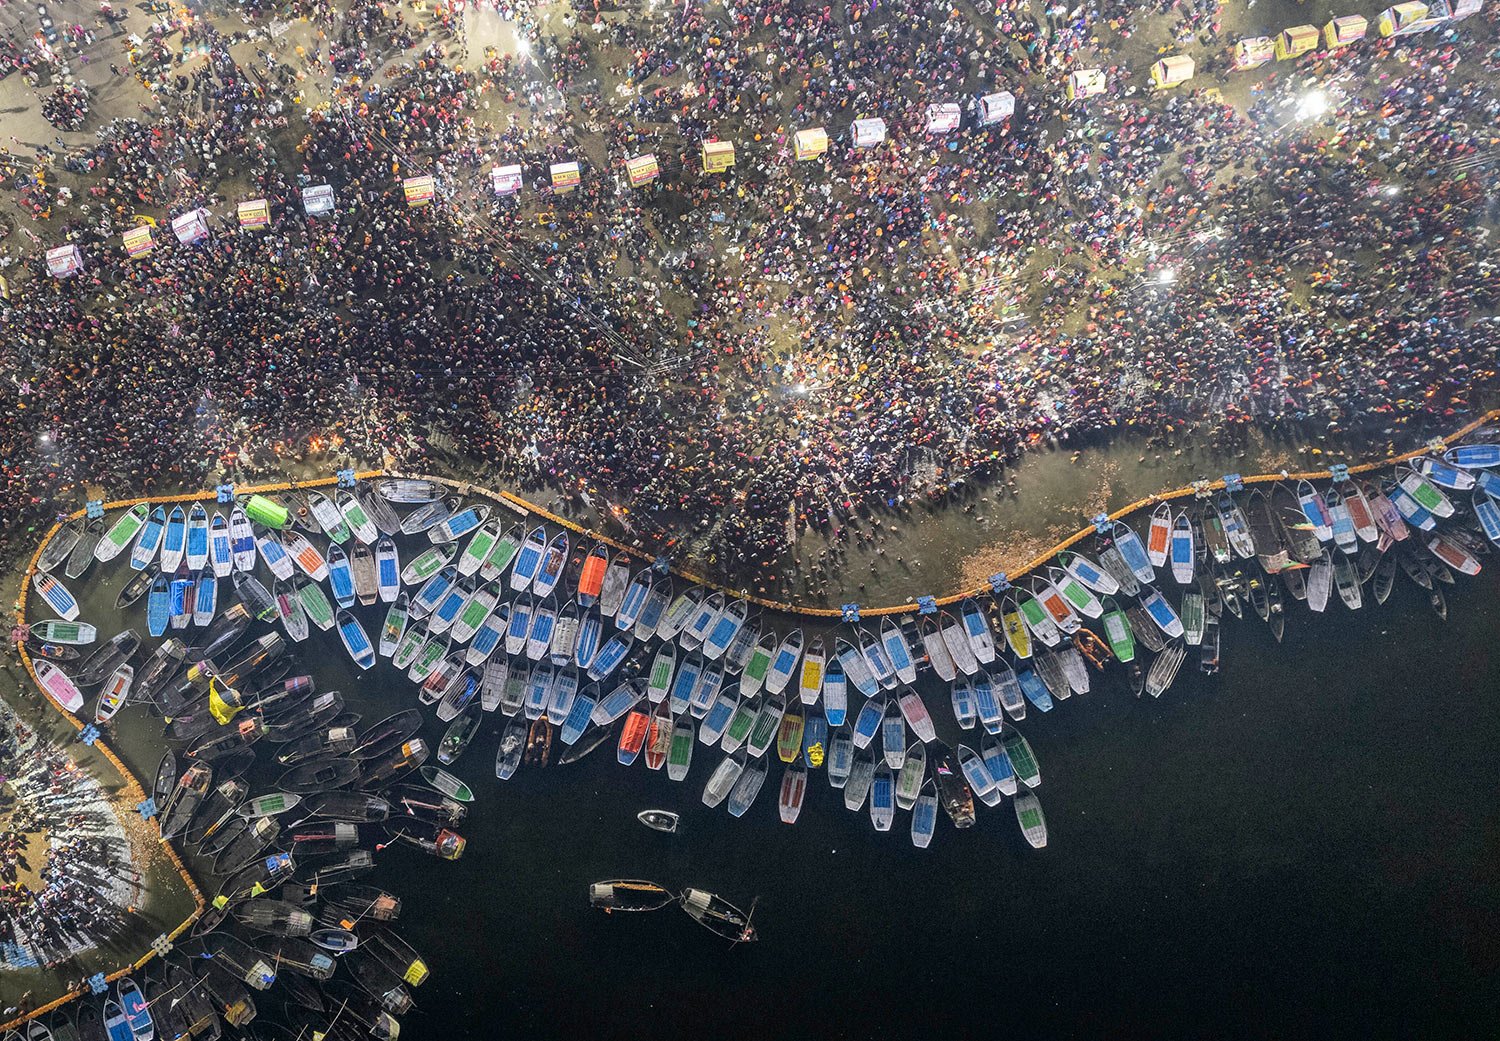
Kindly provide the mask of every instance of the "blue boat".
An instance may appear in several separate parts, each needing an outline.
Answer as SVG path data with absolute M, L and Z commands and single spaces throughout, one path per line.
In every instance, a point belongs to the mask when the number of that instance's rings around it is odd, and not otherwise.
M 1111 530 L 1115 546 L 1125 563 L 1141 582 L 1154 582 L 1155 573 L 1147 552 L 1138 535 L 1126 525 L 1117 521 Z
M 376 656 L 372 644 L 358 619 L 348 612 L 341 609 L 335 616 L 341 639 L 351 658 L 360 669 L 368 670 L 375 664 Z
M 617 668 L 629 652 L 633 643 L 632 635 L 621 633 L 611 638 L 598 653 L 587 671 L 589 678 L 600 683 Z
M 574 660 L 579 668 L 588 669 L 598 651 L 603 630 L 601 618 L 597 610 L 592 610 L 581 620 L 574 648 Z
M 852 769 L 855 752 L 851 731 L 846 726 L 838 725 L 833 728 L 826 761 L 830 785 L 837 789 L 843 788 L 847 782 Z
M 79 617 L 80 609 L 77 600 L 61 581 L 48 573 L 39 571 L 33 575 L 33 587 L 57 616 L 65 621 L 74 621 Z
M 531 628 L 531 620 L 534 606 L 528 595 L 513 603 L 505 639 L 505 652 L 512 656 L 522 654 Z
M 591 717 L 593 722 L 601 726 L 608 726 L 623 716 L 639 703 L 644 695 L 637 685 L 628 680 L 617 685 L 610 693 L 600 700 L 594 708 Z
M 180 566 L 169 586 L 169 620 L 173 629 L 185 627 L 190 618 L 193 606 L 192 597 L 193 582 L 186 573 L 185 568 Z
M 277 579 L 287 580 L 291 578 L 294 566 L 292 559 L 282 542 L 272 533 L 263 532 L 253 541 L 267 567 Z
M 1500 475 L 1486 470 L 1476 474 L 1476 488 L 1496 499 L 1500 499 Z
M 158 573 L 153 580 L 148 596 L 147 605 L 147 617 L 148 631 L 152 637 L 160 637 L 166 632 L 170 616 L 170 581 L 166 575 Z
M 418 591 L 411 601 L 411 618 L 416 619 L 424 619 L 434 610 L 457 579 L 456 566 L 448 565 L 429 578 Z
M 1495 545 L 1500 546 L 1500 505 L 1492 497 L 1487 494 L 1476 492 L 1474 499 L 1474 510 L 1487 538 Z
M 1459 446 L 1445 453 L 1444 459 L 1452 465 L 1465 468 L 1484 468 L 1500 466 L 1500 444 L 1475 444 Z
M 690 698 L 689 711 L 694 718 L 703 719 L 712 704 L 723 682 L 724 677 L 722 669 L 715 666 L 707 666 L 701 672 Z
M 1046 712 L 1052 710 L 1053 704 L 1051 696 L 1045 685 L 1032 669 L 1024 668 L 1016 672 L 1017 682 L 1025 696 L 1039 711 Z
M 990 678 L 994 693 L 1001 706 L 1016 720 L 1025 718 L 1025 702 L 1015 674 L 1008 664 L 1001 662 L 991 674 Z M 986 723 L 986 730 L 990 729 L 990 724 Z
M 118 981 L 116 989 L 118 1000 L 136 1041 L 150 1041 L 154 1036 L 154 1023 L 147 1003 L 138 986 L 127 976 Z
M 653 581 L 650 593 L 636 620 L 636 634 L 644 639 L 654 634 L 657 626 L 671 598 L 670 578 L 664 578 L 659 582 Z
M 824 679 L 822 700 L 829 727 L 837 727 L 845 723 L 847 710 L 847 678 L 841 661 L 837 658 L 831 658 L 827 664 Z
M 912 812 L 911 835 L 913 845 L 919 848 L 927 848 L 935 832 L 938 809 L 935 780 L 929 779 L 924 784 Z
M 974 684 L 974 709 L 985 730 L 990 733 L 998 733 L 1003 723 L 1003 718 L 1000 706 L 995 697 L 993 684 L 989 677 L 985 676 L 978 679 Z
M 682 663 L 676 673 L 669 691 L 669 703 L 672 714 L 675 716 L 687 710 L 691 697 L 703 668 L 703 662 L 698 655 L 690 655 Z
M 561 577 L 566 564 L 570 545 L 566 533 L 558 533 L 548 544 L 543 554 L 537 572 L 532 590 L 537 597 L 545 597 L 552 593 Z
M 355 601 L 355 593 L 349 560 L 344 550 L 336 543 L 330 542 L 326 558 L 329 574 L 330 585 L 336 602 L 340 608 L 351 608 Z
M 571 745 L 575 743 L 590 723 L 596 704 L 597 687 L 591 685 L 573 696 L 572 704 L 562 724 L 560 735 L 563 745 Z
M 698 731 L 698 739 L 705 744 L 713 745 L 719 742 L 740 704 L 741 694 L 737 684 L 726 689 L 721 687 L 703 719 L 702 724 Z
M 477 587 L 478 581 L 477 575 L 450 585 L 429 618 L 429 630 L 435 634 L 441 634 L 447 632 L 460 612 L 464 604 Z
M 649 599 L 653 582 L 649 569 L 643 569 L 634 579 L 628 587 L 613 621 L 617 629 L 622 631 L 632 628 L 639 619 L 645 606 Z
M 108 1041 L 134 1041 L 135 1036 L 130 1024 L 118 1002 L 113 999 L 106 999 L 103 1010 L 105 1031 Z
M 1424 458 L 1418 464 L 1418 471 L 1428 478 L 1431 482 L 1443 488 L 1461 491 L 1474 487 L 1475 475 L 1446 462 L 1430 458 Z
M 977 708 L 976 695 L 973 687 L 966 682 L 954 682 L 950 684 L 950 699 L 956 722 L 963 729 L 972 729 L 977 721 Z
M 193 609 L 193 624 L 199 627 L 206 627 L 211 624 L 216 612 L 218 581 L 215 575 L 210 571 L 198 573 L 195 580 L 195 601 Z
M 157 505 L 152 512 L 147 522 L 141 530 L 131 554 L 130 567 L 134 570 L 144 570 L 155 558 L 164 533 L 166 518 L 165 508 Z
M 816 711 L 810 711 L 805 719 L 803 734 L 803 760 L 809 768 L 814 769 L 823 766 L 828 754 L 828 724 L 823 714 Z
M 526 590 L 532 583 L 540 566 L 547 542 L 545 529 L 539 526 L 530 532 L 520 548 L 513 565 L 510 581 L 511 588 L 518 592 Z
M 853 740 L 856 747 L 862 749 L 869 745 L 879 730 L 885 714 L 885 698 L 868 698 L 858 713 L 854 727 Z
M 1181 637 L 1184 632 L 1184 627 L 1177 613 L 1159 592 L 1150 586 L 1145 586 L 1139 600 L 1149 616 L 1168 637 L 1174 638 Z
M 551 689 L 556 677 L 556 671 L 550 664 L 544 662 L 533 669 L 527 681 L 524 704 L 524 714 L 528 720 L 536 720 L 541 718 L 550 699 Z
M 1014 795 L 1016 790 L 1016 778 L 1007 753 L 1001 741 L 994 734 L 988 734 L 982 744 L 981 754 L 987 770 L 1003 795 Z
M 185 557 L 191 571 L 201 571 L 207 566 L 209 551 L 209 523 L 207 514 L 201 503 L 194 503 L 189 513 L 186 531 L 186 548 Z
M 186 526 L 185 516 L 181 506 L 174 506 L 168 517 L 166 525 L 161 553 L 160 568 L 163 573 L 174 574 L 182 560 L 185 548 Z
M 564 723 L 571 712 L 579 690 L 579 677 L 575 670 L 568 668 L 558 671 L 549 691 L 546 707 L 546 715 L 549 721 L 555 725 Z
M 874 773 L 870 796 L 870 814 L 876 831 L 889 831 L 894 817 L 894 785 L 892 773 L 888 766 L 882 764 Z
M 471 641 L 467 656 L 470 664 L 477 664 L 489 658 L 499 644 L 502 637 L 508 628 L 510 619 L 510 608 L 508 604 L 501 604 L 482 624 Z
M 556 612 L 550 605 L 550 601 L 539 606 L 532 614 L 531 622 L 527 637 L 526 656 L 535 661 L 541 659 L 550 645 L 557 618 Z
M 1435 530 L 1436 519 L 1433 513 L 1423 506 L 1408 492 L 1397 483 L 1386 487 L 1386 494 L 1405 522 L 1423 531 Z

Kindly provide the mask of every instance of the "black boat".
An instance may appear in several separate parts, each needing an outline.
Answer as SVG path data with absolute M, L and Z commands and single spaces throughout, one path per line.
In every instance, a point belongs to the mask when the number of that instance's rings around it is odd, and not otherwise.
M 314 818 L 355 823 L 374 823 L 387 819 L 391 810 L 390 803 L 383 797 L 363 792 L 338 790 L 313 794 L 302 804 L 309 820 Z
M 345 787 L 357 781 L 359 776 L 359 765 L 352 759 L 341 757 L 337 758 L 325 758 L 303 763 L 284 773 L 275 785 L 279 789 L 297 794 L 311 794 Z

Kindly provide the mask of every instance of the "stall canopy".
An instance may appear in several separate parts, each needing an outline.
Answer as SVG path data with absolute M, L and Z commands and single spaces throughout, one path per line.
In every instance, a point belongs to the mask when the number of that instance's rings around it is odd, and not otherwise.
M 413 208 L 429 205 L 435 199 L 436 187 L 435 178 L 431 175 L 419 175 L 406 178 L 401 182 L 408 207 Z
M 794 136 L 794 146 L 796 159 L 800 161 L 811 160 L 821 156 L 827 152 L 829 145 L 829 139 L 825 129 L 821 127 L 798 130 Z
M 1300 25 L 1285 29 L 1277 35 L 1275 42 L 1275 52 L 1278 60 L 1286 60 L 1309 52 L 1317 46 L 1319 34 L 1316 28 L 1310 25 Z
M 1083 99 L 1097 95 L 1104 91 L 1106 86 L 1106 78 L 1102 69 L 1093 68 L 1089 69 L 1076 70 L 1069 74 L 1067 86 L 1067 96 L 1069 100 Z
M 122 242 L 128 257 L 133 259 L 150 253 L 155 247 L 150 226 L 140 225 L 127 229 L 122 236 Z
M 980 124 L 989 125 L 1008 119 L 1013 115 L 1015 108 L 1015 97 L 1011 92 L 1002 91 L 985 96 L 980 99 L 979 106 Z
M 953 102 L 928 104 L 925 114 L 925 129 L 927 133 L 934 134 L 947 133 L 957 129 L 961 122 L 961 110 L 958 104 Z
M 237 213 L 241 229 L 260 229 L 269 225 L 269 205 L 266 199 L 256 199 L 239 203 Z
M 1483 5 L 1483 0 L 1453 0 L 1452 12 L 1451 17 L 1456 20 L 1465 18 L 1480 11 Z
M 1413 27 L 1427 17 L 1429 10 L 1427 3 L 1413 2 L 1398 3 L 1384 10 L 1378 18 L 1377 26 L 1381 37 L 1388 38 L 1416 31 Z
M 1325 44 L 1331 49 L 1341 48 L 1364 38 L 1367 31 L 1367 19 L 1359 15 L 1349 15 L 1332 18 L 1324 27 Z
M 1152 65 L 1151 70 L 1152 83 L 1157 88 L 1168 88 L 1185 83 L 1193 77 L 1195 70 L 1194 60 L 1190 57 L 1179 55 L 1161 59 Z
M 852 125 L 851 132 L 853 145 L 858 148 L 868 148 L 873 147 L 881 143 L 886 139 L 887 133 L 886 125 L 883 119 L 878 118 L 856 119 Z
M 57 278 L 73 277 L 83 271 L 84 265 L 83 255 L 76 244 L 66 244 L 49 249 L 46 253 L 45 258 L 48 273 Z
M 171 228 L 180 244 L 189 245 L 202 241 L 210 236 L 207 222 L 208 212 L 205 208 L 200 207 L 179 215 L 172 220 Z
M 634 187 L 641 187 L 656 179 L 659 174 L 659 164 L 655 154 L 647 153 L 638 156 L 627 158 L 625 163 L 630 183 Z
M 702 145 L 702 153 L 701 158 L 703 171 L 707 173 L 722 173 L 735 165 L 736 157 L 734 143 L 727 141 L 705 141 Z
M 1232 65 L 1235 70 L 1243 71 L 1256 68 L 1266 63 L 1275 57 L 1275 43 L 1270 37 L 1253 37 L 1239 40 L 1232 50 Z
M 555 193 L 562 194 L 570 192 L 581 183 L 581 172 L 579 163 L 574 161 L 551 164 L 550 169 L 551 182 Z
M 302 197 L 305 213 L 309 216 L 317 216 L 333 212 L 335 205 L 335 196 L 331 185 L 323 184 L 303 188 Z
M 504 196 L 518 194 L 523 186 L 522 166 L 515 164 L 493 167 L 490 172 L 490 176 L 493 192 L 499 196 Z

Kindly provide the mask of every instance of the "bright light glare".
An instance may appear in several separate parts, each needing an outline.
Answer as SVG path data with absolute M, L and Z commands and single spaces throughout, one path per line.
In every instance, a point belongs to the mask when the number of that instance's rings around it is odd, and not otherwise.
M 531 42 L 525 36 L 518 39 L 517 49 L 519 53 L 523 55 L 529 55 L 532 48 Z
M 795 392 L 800 395 L 805 395 L 808 391 L 808 386 L 804 383 L 798 383 L 795 387 Z
M 1386 196 L 1394 196 L 1400 194 L 1400 187 L 1396 185 L 1388 185 L 1384 187 L 1383 192 Z
M 1157 280 L 1159 284 L 1169 284 L 1175 282 L 1177 278 L 1177 274 L 1175 270 L 1171 268 L 1163 268 L 1157 274 Z
M 1297 108 L 1297 117 L 1304 119 L 1316 119 L 1326 114 L 1331 104 L 1326 94 L 1320 90 L 1312 90 L 1302 96 L 1299 100 Z

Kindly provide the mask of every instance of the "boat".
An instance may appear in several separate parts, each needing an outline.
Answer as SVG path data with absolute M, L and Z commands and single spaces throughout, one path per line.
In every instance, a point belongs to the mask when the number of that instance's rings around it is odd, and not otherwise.
M 728 794 L 727 809 L 732 816 L 742 817 L 753 804 L 763 785 L 768 771 L 768 761 L 764 756 L 741 763 L 741 769 Z M 709 793 L 706 788 L 705 793 L 705 803 Z
M 1195 589 L 1183 592 L 1181 611 L 1181 617 L 1184 630 L 1184 641 L 1191 646 L 1200 645 L 1203 637 L 1206 616 L 1205 599 L 1201 592 Z M 1276 588 L 1276 581 L 1272 578 L 1269 583 L 1272 588 Z
M 1162 503 L 1153 512 L 1150 519 L 1146 544 L 1147 555 L 1154 567 L 1163 567 L 1167 562 L 1172 524 L 1171 509 L 1169 503 Z
M 875 768 L 875 761 L 872 749 L 867 748 L 856 752 L 843 788 L 844 807 L 851 812 L 857 812 L 863 808 L 873 783 Z
M 131 569 L 139 571 L 145 569 L 154 561 L 164 535 L 166 516 L 164 507 L 158 505 L 152 511 L 146 524 L 142 527 L 138 536 L 129 561 Z
M 1458 445 L 1445 453 L 1443 459 L 1453 466 L 1468 469 L 1480 469 L 1500 466 L 1500 444 L 1484 443 Z
M 1014 808 L 1023 836 L 1033 848 L 1044 848 L 1047 843 L 1047 833 L 1045 820 L 1039 800 L 1030 789 L 1023 789 L 1018 791 L 1014 800 Z
M 823 695 L 822 699 L 824 712 L 829 726 L 837 727 L 845 721 L 847 710 L 847 679 L 841 659 L 837 655 L 829 660 L 825 673 Z
M 827 658 L 824 651 L 823 639 L 819 637 L 814 639 L 804 654 L 800 673 L 798 693 L 801 704 L 810 706 L 817 702 L 822 692 Z
M 1276 574 L 1289 564 L 1289 554 L 1280 537 L 1278 524 L 1272 511 L 1270 499 L 1257 487 L 1250 494 L 1247 502 L 1246 511 L 1250 534 L 1256 555 L 1263 569 L 1269 574 Z
M 796 758 L 787 765 L 782 778 L 778 801 L 778 813 L 782 823 L 795 824 L 800 814 L 805 797 L 807 785 L 807 765 L 802 758 Z
M 168 515 L 162 543 L 159 565 L 161 572 L 169 575 L 175 572 L 184 559 L 186 544 L 186 514 L 180 505 L 175 505 Z
M 695 721 L 691 715 L 685 714 L 676 718 L 670 733 L 666 757 L 667 774 L 670 780 L 677 781 L 684 779 L 691 765 L 695 734 Z M 651 748 L 649 746 L 647 766 L 651 768 Z
M 1138 535 L 1122 522 L 1115 521 L 1110 530 L 1113 546 L 1129 570 L 1140 582 L 1149 583 L 1155 581 L 1155 574 L 1151 560 Z
M 1249 530 L 1248 521 L 1243 512 L 1227 490 L 1220 494 L 1215 503 L 1215 511 L 1230 549 L 1238 558 L 1247 559 L 1255 555 L 1254 543 Z
M 936 780 L 930 779 L 923 784 L 919 795 L 912 809 L 911 838 L 913 845 L 919 848 L 928 848 L 935 832 L 938 807 Z
M 530 532 L 520 546 L 511 569 L 510 586 L 513 591 L 520 593 L 529 590 L 541 564 L 542 557 L 547 545 L 545 528 L 538 526 Z
M 803 643 L 803 635 L 801 629 L 793 629 L 781 642 L 770 662 L 765 678 L 765 688 L 768 693 L 774 695 L 780 694 L 786 687 L 797 670 L 802 655 Z
M 1437 534 L 1427 542 L 1427 549 L 1445 565 L 1463 574 L 1472 576 L 1478 574 L 1481 569 L 1481 565 L 1475 556 L 1452 539 Z
M 803 737 L 806 719 L 801 710 L 800 702 L 793 702 L 791 706 L 784 712 L 778 724 L 775 739 L 778 758 L 784 763 L 791 763 L 801 755 L 803 746 Z
M 886 765 L 893 769 L 899 769 L 904 762 L 906 742 L 906 731 L 905 718 L 898 703 L 888 699 L 880 724 L 881 746 L 882 757 Z
M 92 550 L 94 558 L 103 564 L 116 558 L 126 546 L 131 544 L 147 522 L 149 514 L 148 504 L 138 503 L 122 514 L 94 544 Z M 37 566 L 43 570 L 51 570 L 72 548 L 72 543 L 53 549 L 63 532 L 59 531 L 48 544 L 39 558 Z
M 737 598 L 728 598 L 703 640 L 702 651 L 705 658 L 711 662 L 722 658 L 746 621 L 748 610 L 745 601 Z M 633 613 L 630 609 L 632 597 L 628 592 L 626 600 L 616 618 L 616 625 L 621 629 L 633 626 L 635 613 L 639 610 L 638 605 Z M 649 590 L 649 575 L 645 575 L 648 581 L 644 591 L 640 592 L 638 603 L 643 603 L 646 594 Z M 641 588 L 633 584 L 632 589 Z
M 642 880 L 616 879 L 591 883 L 589 887 L 590 906 L 612 913 L 616 911 L 627 912 L 641 912 L 657 910 L 676 902 L 678 897 L 656 883 Z
M 436 528 L 453 517 L 459 510 L 460 501 L 456 496 L 431 500 L 424 503 L 401 519 L 400 529 L 402 535 L 415 535 Z M 452 542 L 453 538 L 448 537 L 450 529 L 444 528 L 437 537 L 429 540 L 437 544 Z
M 1103 602 L 1104 612 L 1102 619 L 1105 636 L 1115 657 L 1122 663 L 1129 663 L 1135 658 L 1135 648 L 1132 628 L 1126 615 L 1112 597 L 1106 597 Z
M 447 797 L 462 803 L 468 803 L 474 801 L 474 794 L 468 785 L 450 773 L 434 766 L 422 766 L 418 772 L 427 786 Z
M 1303 514 L 1313 533 L 1319 542 L 1326 543 L 1332 540 L 1333 536 L 1332 520 L 1326 500 L 1308 480 L 1298 480 L 1297 485 L 1297 496 Z
M 1428 475 L 1408 467 L 1398 467 L 1395 471 L 1397 478 L 1396 489 L 1404 494 L 1415 506 L 1438 519 L 1444 519 L 1452 516 L 1454 512 L 1453 504 Z M 1392 499 L 1405 519 L 1412 520 L 1401 507 L 1401 500 Z
M 375 664 L 376 656 L 368 636 L 359 620 L 347 611 L 340 610 L 335 617 L 341 640 L 351 658 L 360 669 L 368 670 Z
M 1144 590 L 1141 599 L 1141 605 L 1150 619 L 1160 628 L 1163 634 L 1169 638 L 1181 637 L 1183 630 L 1182 622 L 1177 614 L 1161 594 L 1148 585 Z
M 601 542 L 591 548 L 585 556 L 575 589 L 575 597 L 580 607 L 586 609 L 593 606 L 597 601 L 602 590 L 604 577 L 610 563 L 610 554 L 607 546 Z
M 1334 582 L 1341 599 L 1350 610 L 1358 610 L 1362 605 L 1362 596 L 1360 584 L 1353 560 L 1345 554 L 1340 553 L 1335 556 L 1333 564 Z
M 976 724 L 978 717 L 973 686 L 967 681 L 949 683 L 951 707 L 958 725 L 963 729 L 972 729 Z
M 80 612 L 79 604 L 75 597 L 61 581 L 47 572 L 38 571 L 33 574 L 33 588 L 59 618 L 69 622 L 76 621 Z
M 749 913 L 743 912 L 717 895 L 703 890 L 688 888 L 681 895 L 681 905 L 687 914 L 705 928 L 735 944 L 754 941 L 758 938 L 751 922 L 754 904 Z
M 1337 487 L 1331 487 L 1324 498 L 1335 545 L 1342 553 L 1351 554 L 1357 553 L 1359 542 L 1352 516 L 1345 500 Z
M 92 644 L 97 638 L 97 628 L 92 624 L 73 621 L 61 621 L 50 620 L 30 624 L 28 634 L 31 640 L 73 646 Z
M 443 486 L 433 481 L 405 478 L 384 478 L 375 483 L 376 493 L 389 502 L 401 504 L 423 504 L 431 502 L 441 497 L 443 493 Z
M 1436 486 L 1455 491 L 1466 491 L 1472 489 L 1476 482 L 1475 476 L 1466 469 L 1455 466 L 1446 461 L 1425 456 L 1417 462 L 1416 470 Z
M 605 570 L 597 603 L 602 617 L 613 618 L 620 609 L 624 602 L 630 581 L 629 562 L 622 552 L 616 556 Z M 670 635 L 658 632 L 657 635 L 664 639 L 670 639 L 675 637 L 687 619 L 683 617 L 678 620 Z M 691 605 L 697 606 L 696 592 Z
M 1032 652 L 1029 629 L 1014 596 L 1010 595 L 1002 602 L 1002 628 L 1006 642 L 1017 659 L 1023 661 L 1031 657 Z
M 437 761 L 444 766 L 452 765 L 462 754 L 478 731 L 482 714 L 477 705 L 471 705 L 467 710 L 458 712 L 446 729 L 437 746 Z M 439 772 L 437 767 L 423 767 L 424 771 L 429 769 Z M 449 778 L 453 775 L 443 774 Z
M 509 780 L 520 765 L 526 744 L 528 724 L 524 717 L 516 716 L 511 718 L 505 729 L 498 747 L 495 762 L 495 775 L 498 780 Z
M 1171 568 L 1174 579 L 1181 585 L 1189 585 L 1193 583 L 1194 567 L 1194 538 L 1191 523 L 1185 511 L 1179 511 L 1173 523 L 1171 532 L 1170 549 Z
M 1221 565 L 1229 563 L 1233 558 L 1233 553 L 1224 529 L 1223 521 L 1216 509 L 1207 504 L 1201 504 L 1195 512 L 1199 530 L 1202 535 L 1201 543 L 1214 562 Z M 1122 591 L 1133 596 L 1133 591 L 1122 586 Z
M 372 606 L 376 601 L 378 596 L 376 566 L 374 557 L 369 546 L 362 542 L 356 540 L 349 556 L 349 567 L 355 596 L 360 606 Z
M 1112 595 L 1120 591 L 1121 587 L 1118 580 L 1081 554 L 1071 551 L 1064 551 L 1058 554 L 1059 565 L 1073 578 L 1096 593 L 1103 595 Z
M 532 583 L 531 592 L 538 599 L 550 596 L 562 577 L 563 569 L 567 561 L 570 543 L 566 532 L 558 532 L 547 544 L 542 554 Z
M 640 811 L 637 815 L 637 819 L 640 823 L 653 830 L 666 833 L 674 833 L 679 829 L 680 818 L 678 814 L 669 810 L 652 808 Z
M 779 731 L 786 709 L 785 701 L 781 695 L 770 695 L 762 700 L 757 712 L 746 740 L 746 748 L 752 758 L 759 759 L 765 755 Z
M 673 720 L 669 701 L 664 701 L 656 706 L 649 718 L 643 751 L 646 767 L 653 771 L 660 770 L 665 764 L 672 744 Z
M 120 664 L 103 686 L 97 704 L 94 720 L 97 725 L 108 722 L 126 703 L 134 677 L 134 669 L 128 664 Z
M 494 581 L 502 578 L 514 560 L 521 547 L 523 535 L 520 525 L 516 524 L 507 529 L 495 539 L 480 566 L 478 574 L 483 581 Z
M 84 697 L 77 684 L 61 669 L 48 660 L 33 660 L 33 669 L 38 683 L 44 691 L 66 711 L 70 713 L 76 713 L 82 708 Z
M 711 774 L 705 786 L 702 798 L 704 805 L 711 809 L 718 807 L 737 785 L 747 763 L 747 757 L 744 752 L 732 754 L 726 754 Z
M 872 823 L 876 831 L 889 831 L 894 818 L 894 777 L 889 764 L 883 763 L 875 768 L 870 794 L 870 814 Z
M 561 721 L 560 737 L 564 746 L 568 746 L 561 762 L 574 761 L 569 757 L 582 736 L 590 725 L 594 710 L 598 702 L 598 686 L 590 683 L 574 696 L 571 705 Z M 609 736 L 600 729 L 600 741 Z
M 1164 649 L 1151 664 L 1145 679 L 1144 692 L 1154 698 L 1158 697 L 1168 689 L 1175 678 L 1186 656 L 1186 647 L 1184 643 L 1174 639 Z

